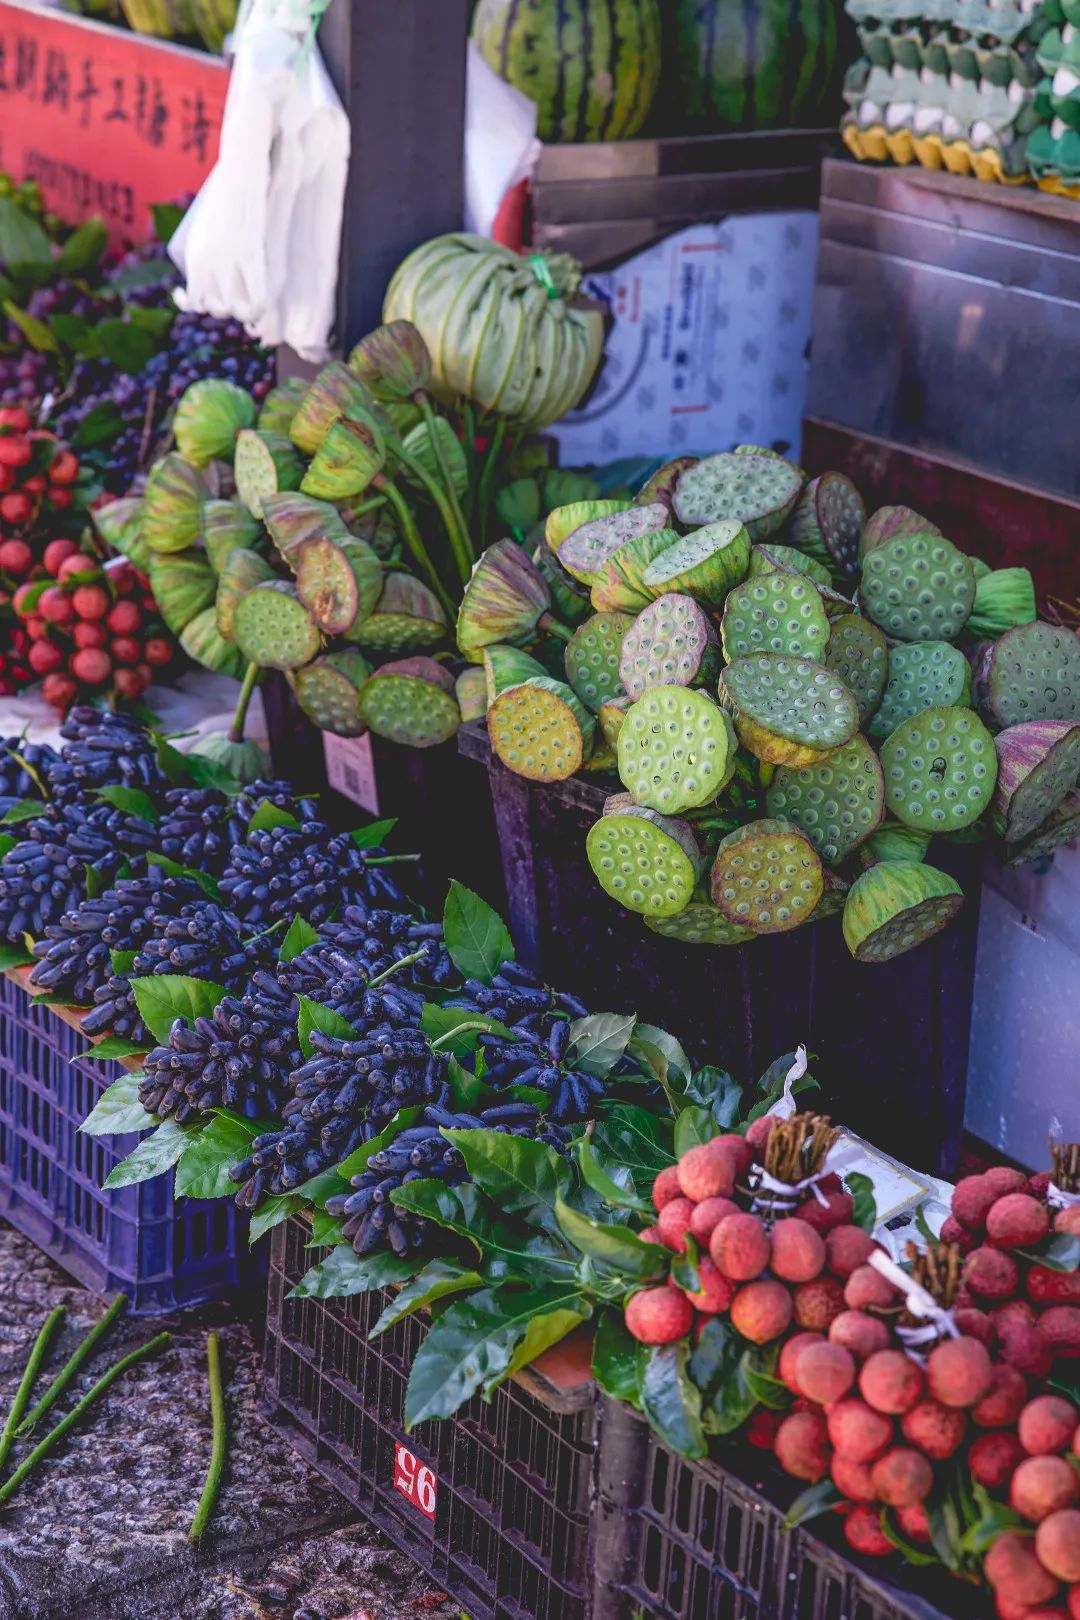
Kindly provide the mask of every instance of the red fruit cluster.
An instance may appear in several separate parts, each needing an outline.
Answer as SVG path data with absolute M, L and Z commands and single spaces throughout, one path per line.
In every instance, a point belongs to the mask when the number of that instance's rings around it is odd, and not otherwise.
M 0 568 L 11 577 L 19 578 L 28 573 L 34 557 L 24 537 L 15 539 L 33 526 L 42 513 L 65 511 L 71 507 L 75 498 L 72 488 L 81 470 L 77 455 L 58 443 L 54 435 L 35 428 L 28 412 L 19 405 L 0 406 Z

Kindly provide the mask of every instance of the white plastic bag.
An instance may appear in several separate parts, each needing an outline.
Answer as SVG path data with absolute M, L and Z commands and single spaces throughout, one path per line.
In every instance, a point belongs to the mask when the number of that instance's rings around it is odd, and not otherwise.
M 327 357 L 334 322 L 342 215 L 350 145 L 349 123 L 310 35 L 310 14 L 307 6 L 252 0 L 238 21 L 218 160 L 168 247 L 187 284 L 176 300 L 182 308 L 241 320 L 251 334 L 270 346 L 287 343 L 302 357 L 315 363 Z
M 490 237 L 503 198 L 509 189 L 532 170 L 541 146 L 536 137 L 537 107 L 529 98 L 500 78 L 484 60 L 475 44 L 469 41 L 467 63 L 465 131 L 465 231 Z

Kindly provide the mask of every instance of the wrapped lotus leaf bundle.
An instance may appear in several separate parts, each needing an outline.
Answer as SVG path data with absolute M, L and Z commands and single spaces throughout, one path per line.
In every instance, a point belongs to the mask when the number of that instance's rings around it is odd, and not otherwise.
M 238 432 L 255 425 L 257 412 L 255 401 L 246 390 L 225 379 L 200 379 L 189 386 L 179 400 L 173 422 L 173 431 L 180 454 L 194 466 L 202 467 L 216 458 L 232 460 Z
M 200 471 L 176 453 L 169 453 L 154 463 L 149 472 L 141 503 L 139 536 L 142 543 L 153 552 L 179 552 L 194 546 L 201 534 L 203 502 L 211 497 L 210 488 Z
M 162 618 L 170 631 L 179 637 L 187 624 L 214 601 L 218 581 L 204 553 L 194 547 L 182 552 L 152 554 L 148 571 L 150 586 Z

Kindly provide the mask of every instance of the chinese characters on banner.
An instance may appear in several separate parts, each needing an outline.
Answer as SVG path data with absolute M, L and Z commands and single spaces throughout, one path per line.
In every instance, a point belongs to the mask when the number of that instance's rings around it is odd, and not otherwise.
M 0 1 L 0 166 L 18 181 L 33 179 L 40 183 L 48 206 L 70 223 L 100 214 L 114 242 L 144 240 L 151 232 L 150 206 L 196 192 L 216 159 L 229 71 L 222 59 L 75 17 Z

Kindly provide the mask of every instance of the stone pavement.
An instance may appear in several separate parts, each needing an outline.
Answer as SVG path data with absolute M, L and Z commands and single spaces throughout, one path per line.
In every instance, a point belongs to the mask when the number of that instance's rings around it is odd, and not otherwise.
M 247 1297 L 232 1307 L 206 1307 L 171 1318 L 121 1319 L 42 1426 L 42 1433 L 121 1355 L 167 1328 L 174 1336 L 165 1351 L 126 1372 L 26 1481 L 0 1517 L 0 1620 L 458 1620 L 460 1612 L 408 1559 L 395 1551 L 269 1427 L 257 1406 L 261 1301 Z M 7 1410 L 35 1336 L 48 1311 L 62 1303 L 69 1313 L 36 1387 L 39 1394 L 104 1308 L 17 1232 L 0 1222 L 0 1408 Z M 212 1326 L 220 1335 L 230 1433 L 225 1478 L 209 1533 L 197 1554 L 185 1540 L 209 1463 L 211 1429 L 206 1371 L 206 1332 Z M 20 1462 L 29 1447 L 20 1442 L 8 1467 Z

